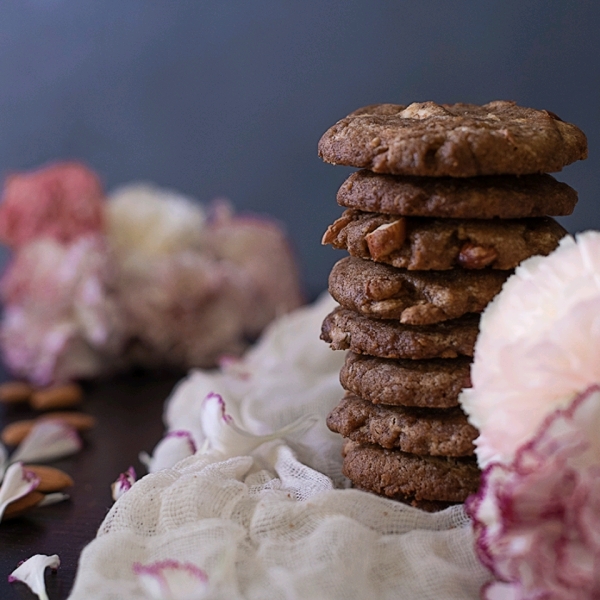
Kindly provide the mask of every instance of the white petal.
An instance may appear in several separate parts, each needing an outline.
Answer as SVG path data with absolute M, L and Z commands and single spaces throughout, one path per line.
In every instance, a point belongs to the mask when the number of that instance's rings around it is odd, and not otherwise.
M 56 504 L 69 499 L 71 495 L 60 492 L 53 493 L 49 493 L 44 495 L 44 499 L 36 506 L 40 507 L 48 506 Z
M 131 465 L 126 472 L 120 474 L 116 481 L 111 484 L 111 491 L 113 500 L 117 500 L 130 489 L 136 480 L 136 473 L 134 468 Z
M 6 470 L 8 466 L 8 452 L 5 446 L 0 443 L 0 481 L 2 481 Z
M 177 462 L 192 455 L 196 452 L 196 448 L 191 432 L 184 430 L 169 431 L 156 446 L 152 458 L 146 452 L 140 453 L 139 459 L 145 465 L 150 473 L 174 466 Z
M 38 554 L 31 557 L 19 565 L 9 576 L 9 582 L 20 581 L 24 583 L 42 600 L 49 600 L 45 588 L 44 572 L 47 567 L 56 570 L 61 563 L 57 554 L 50 556 Z
M 0 521 L 8 504 L 24 496 L 35 489 L 39 484 L 39 479 L 34 473 L 23 468 L 22 462 L 11 465 L 6 471 L 4 479 L 0 488 Z
M 151 598 L 158 600 L 199 600 L 207 589 L 207 576 L 200 568 L 188 562 L 184 563 L 174 560 L 163 560 L 148 565 L 134 564 L 133 569 L 141 585 Z
M 76 431 L 71 427 L 60 421 L 47 420 L 37 423 L 10 458 L 11 462 L 21 461 L 29 463 L 46 462 L 76 453 L 81 449 L 82 443 Z
M 206 440 L 206 450 L 214 452 L 223 458 L 247 455 L 264 442 L 280 438 L 290 433 L 300 433 L 311 427 L 319 419 L 314 415 L 305 415 L 287 426 L 267 435 L 255 435 L 239 427 L 235 422 L 232 416 L 226 413 L 226 408 L 224 400 L 220 395 L 211 393 L 204 400 L 202 406 L 202 427 Z

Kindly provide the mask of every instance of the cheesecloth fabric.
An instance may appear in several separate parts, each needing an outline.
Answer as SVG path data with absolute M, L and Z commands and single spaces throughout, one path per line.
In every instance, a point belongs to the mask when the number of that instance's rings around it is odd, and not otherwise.
M 201 451 L 164 470 L 143 477 L 115 503 L 100 528 L 97 537 L 83 551 L 70 600 L 162 599 L 166 600 L 225 599 L 359 599 L 364 598 L 474 600 L 490 575 L 475 556 L 471 525 L 461 505 L 433 514 L 350 488 L 341 474 L 341 438 L 329 432 L 324 424 L 325 416 L 344 394 L 337 380 L 344 354 L 331 351 L 319 338 L 320 323 L 335 304 L 328 295 L 312 305 L 277 320 L 253 349 L 240 361 L 226 361 L 218 371 L 194 371 L 178 386 L 166 403 L 165 420 L 168 430 L 189 430 L 200 448 L 206 436 L 201 427 L 203 398 L 210 392 L 220 393 L 236 423 L 254 434 L 267 434 L 310 412 L 320 416 L 318 423 L 308 431 L 263 443 L 247 455 L 229 457 Z M 144 585 L 135 566 L 160 564 L 165 560 L 193 564 L 207 574 L 204 586 L 166 585 L 153 588 Z

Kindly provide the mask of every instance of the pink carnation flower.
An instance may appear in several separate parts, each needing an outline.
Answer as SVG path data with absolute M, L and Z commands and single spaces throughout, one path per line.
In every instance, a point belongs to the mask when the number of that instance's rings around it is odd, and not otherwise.
M 484 597 L 490 600 L 582 600 L 600 597 L 600 437 L 600 386 L 593 386 L 575 399 L 567 409 L 559 409 L 546 418 L 535 437 L 518 449 L 513 460 L 508 464 L 491 463 L 484 471 L 482 485 L 478 493 L 467 500 L 467 510 L 474 522 L 478 554 L 482 562 L 491 569 L 498 580 L 484 589 Z
M 274 318 L 300 306 L 303 302 L 297 266 L 291 248 L 281 227 L 273 220 L 263 217 L 235 216 L 224 203 L 216 211 L 216 216 L 210 223 L 207 235 L 208 240 L 207 244 L 217 260 L 227 262 L 233 265 L 248 278 L 248 286 L 246 292 L 250 300 L 246 326 L 247 332 L 251 335 L 257 335 Z
M 19 250 L 0 283 L 0 289 L 5 306 L 0 332 L 4 362 L 15 374 L 23 376 L 40 385 L 57 381 L 98 375 L 111 367 L 124 342 L 124 328 L 118 305 L 111 289 L 113 276 L 102 236 L 83 236 L 66 246 L 47 237 L 28 244 Z
M 60 242 L 67 243 L 82 235 L 98 232 L 103 229 L 103 191 L 98 175 L 80 163 L 58 163 L 30 172 L 10 175 L 5 182 L 2 202 L 0 206 L 0 242 L 17 249 L 26 243 L 43 236 L 48 236 Z
M 211 221 L 207 223 L 201 205 L 168 191 L 142 184 L 124 187 L 112 195 L 107 204 L 108 218 L 108 241 L 118 272 L 117 289 L 131 337 L 128 360 L 148 366 L 171 365 L 182 368 L 215 366 L 222 355 L 241 353 L 247 345 L 274 317 L 301 304 L 297 269 L 282 230 L 269 219 L 234 217 L 226 204 L 219 204 Z
M 139 263 L 135 269 L 122 270 L 118 279 L 118 292 L 125 320 L 132 339 L 129 358 L 132 362 L 150 367 L 160 365 L 182 368 L 215 366 L 218 356 L 229 353 L 238 354 L 245 348 L 244 326 L 250 307 L 243 275 L 198 253 L 190 252 L 180 252 L 150 260 L 144 269 Z
M 557 250 L 547 257 L 534 257 L 521 264 L 483 314 L 471 374 L 473 388 L 462 391 L 460 400 L 470 420 L 481 431 L 475 447 L 479 463 L 484 468 L 481 491 L 467 502 L 467 509 L 474 521 L 479 556 L 498 579 L 483 590 L 487 599 L 535 600 L 592 599 L 600 596 L 600 395 L 600 232 L 587 232 L 574 238 L 565 237 Z

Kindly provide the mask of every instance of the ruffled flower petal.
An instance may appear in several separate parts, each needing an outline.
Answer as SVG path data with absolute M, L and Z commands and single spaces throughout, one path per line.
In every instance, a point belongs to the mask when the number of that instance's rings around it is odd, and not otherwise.
M 266 435 L 255 435 L 239 427 L 235 422 L 232 416 L 227 413 L 224 400 L 219 394 L 209 393 L 203 401 L 201 413 L 201 424 L 205 439 L 204 451 L 216 453 L 222 459 L 234 457 L 248 455 L 261 444 L 275 439 L 282 438 L 291 433 L 299 434 L 309 429 L 318 421 L 318 417 L 309 414 L 301 417 L 292 423 L 278 430 Z
M 22 562 L 8 577 L 9 582 L 19 581 L 25 583 L 40 600 L 48 600 L 44 578 L 44 574 L 46 567 L 56 571 L 60 565 L 60 560 L 57 554 L 49 556 L 37 554 Z
M 151 457 L 145 452 L 140 453 L 139 459 L 146 467 L 149 473 L 153 473 L 160 470 L 173 467 L 179 461 L 193 455 L 196 451 L 196 446 L 190 432 L 185 430 L 176 430 L 168 432 L 156 446 Z
M 143 589 L 152 599 L 161 600 L 198 600 L 203 597 L 206 591 L 208 579 L 204 571 L 191 563 L 172 560 L 164 560 L 146 565 L 135 563 L 133 569 Z
M 6 471 L 4 478 L 0 487 L 0 521 L 8 505 L 36 489 L 39 484 L 39 479 L 33 472 L 29 471 L 23 467 L 22 463 L 14 463 Z
M 600 597 L 600 466 L 600 386 L 594 386 L 575 399 L 568 408 L 557 410 L 545 420 L 535 437 L 517 450 L 514 460 L 508 464 L 490 464 L 484 471 L 479 493 L 467 500 L 467 510 L 474 522 L 479 557 L 501 583 L 486 589 L 486 598 L 576 600 Z
M 63 422 L 56 420 L 44 420 L 37 423 L 11 456 L 11 462 L 21 461 L 26 463 L 47 462 L 74 454 L 80 451 L 82 447 L 82 443 L 77 431 Z
M 136 473 L 134 467 L 130 466 L 126 472 L 121 473 L 115 482 L 111 484 L 111 491 L 113 500 L 117 500 L 130 489 L 136 480 Z
M 547 415 L 555 409 L 566 407 L 576 395 L 600 380 L 600 237 L 600 232 L 589 231 L 578 235 L 576 239 L 568 236 L 561 240 L 559 248 L 547 257 L 533 257 L 523 262 L 505 284 L 502 291 L 483 312 L 471 373 L 472 388 L 463 390 L 460 400 L 473 425 L 479 429 L 481 435 L 476 442 L 478 460 L 482 468 L 492 461 L 509 462 L 518 448 L 532 437 Z
M 98 175 L 80 163 L 58 163 L 29 172 L 10 175 L 5 182 L 2 203 L 0 207 L 0 240 L 15 249 L 39 237 L 49 237 L 63 243 L 69 243 L 79 236 L 102 231 L 104 224 L 103 190 Z
M 49 238 L 44 238 L 31 242 L 18 251 L 0 283 L 0 289 L 5 307 L 0 333 L 4 360 L 12 371 L 42 386 L 55 381 L 94 376 L 109 370 L 122 350 L 125 340 L 125 324 L 113 291 L 114 267 L 110 264 L 105 242 L 100 235 L 86 235 L 66 245 Z

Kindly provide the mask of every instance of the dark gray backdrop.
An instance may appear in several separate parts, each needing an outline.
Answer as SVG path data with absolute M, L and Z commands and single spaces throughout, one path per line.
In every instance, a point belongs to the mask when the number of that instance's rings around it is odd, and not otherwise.
M 579 191 L 581 200 L 573 216 L 562 220 L 571 231 L 600 227 L 597 201 L 600 196 L 600 2 L 593 0 L 418 0 L 190 0 L 3 0 L 0 6 L 0 172 L 29 168 L 56 158 L 81 158 L 101 173 L 108 188 L 127 181 L 144 179 L 175 188 L 206 202 L 217 196 L 228 196 L 240 210 L 271 213 L 286 225 L 301 261 L 305 283 L 310 296 L 325 288 L 328 269 L 341 254 L 319 245 L 323 230 L 341 211 L 335 202 L 335 192 L 350 170 L 320 163 L 315 149 L 322 131 L 353 109 L 369 103 L 423 101 L 481 103 L 495 99 L 512 99 L 524 105 L 549 109 L 587 132 L 591 157 L 558 175 Z

